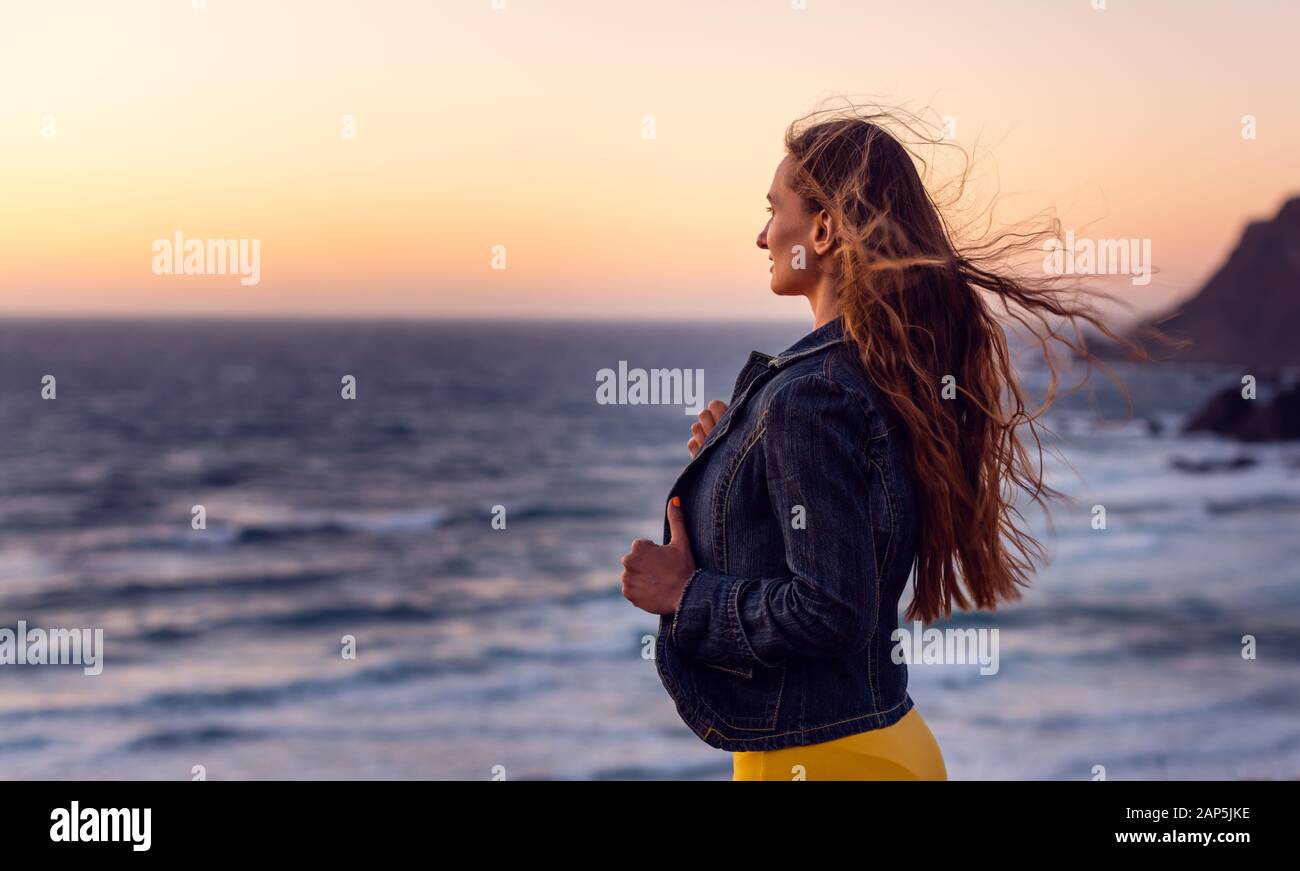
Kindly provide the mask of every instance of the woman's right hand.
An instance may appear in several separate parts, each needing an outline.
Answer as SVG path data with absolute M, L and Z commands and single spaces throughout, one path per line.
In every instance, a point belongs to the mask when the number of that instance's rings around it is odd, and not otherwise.
M 705 410 L 699 413 L 697 422 L 691 425 L 692 436 L 688 443 L 688 449 L 693 459 L 709 433 L 716 425 L 718 421 L 728 409 L 727 405 L 720 400 L 713 400 L 708 405 Z

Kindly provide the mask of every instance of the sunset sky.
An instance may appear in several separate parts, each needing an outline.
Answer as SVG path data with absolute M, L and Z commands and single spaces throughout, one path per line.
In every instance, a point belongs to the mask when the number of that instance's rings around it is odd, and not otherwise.
M 1066 228 L 1091 237 L 1150 238 L 1159 273 L 1148 286 L 1116 285 L 1135 305 L 1151 310 L 1195 289 L 1226 256 L 1246 220 L 1272 216 L 1287 196 L 1300 193 L 1300 65 L 1297 61 L 1300 4 L 1109 0 L 1101 12 L 1088 0 L 901 2 L 753 0 L 747 2 L 548 0 L 385 2 L 210 0 L 202 11 L 189 0 L 32 0 L 6 3 L 0 35 L 0 314 L 805 318 L 806 304 L 771 297 L 766 254 L 754 247 L 786 124 L 837 94 L 872 96 L 954 117 L 959 144 L 983 144 L 982 185 L 1002 191 L 1008 219 L 1054 204 Z M 189 237 L 257 238 L 261 246 L 261 282 L 242 287 L 237 276 L 157 276 L 151 244 L 179 230 Z M 1242 116 L 1257 118 L 1258 139 L 1242 139 Z M 491 269 L 493 245 L 505 245 L 507 269 Z M 341 136 L 346 115 L 356 118 L 356 139 Z M 655 118 L 656 138 L 641 136 L 646 115 Z

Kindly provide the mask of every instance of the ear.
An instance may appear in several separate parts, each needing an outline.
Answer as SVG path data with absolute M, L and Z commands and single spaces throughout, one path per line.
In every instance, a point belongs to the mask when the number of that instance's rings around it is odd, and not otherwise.
M 812 231 L 812 246 L 814 253 L 818 256 L 824 256 L 833 248 L 835 236 L 834 221 L 831 214 L 823 207 L 813 218 Z

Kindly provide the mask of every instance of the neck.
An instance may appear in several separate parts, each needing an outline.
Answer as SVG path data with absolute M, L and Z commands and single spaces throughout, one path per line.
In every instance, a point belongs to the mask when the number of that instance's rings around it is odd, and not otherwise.
M 817 329 L 832 321 L 840 315 L 839 301 L 833 289 L 825 282 L 821 282 L 808 296 L 814 319 L 813 329 Z

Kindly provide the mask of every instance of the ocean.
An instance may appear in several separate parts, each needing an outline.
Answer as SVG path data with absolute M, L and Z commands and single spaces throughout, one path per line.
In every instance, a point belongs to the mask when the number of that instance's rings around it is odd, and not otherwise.
M 705 397 L 726 399 L 751 348 L 776 353 L 810 330 L 809 324 L 59 321 L 8 320 L 0 328 L 0 626 L 103 628 L 103 672 L 91 676 L 78 666 L 0 665 L 0 778 L 315 779 L 730 778 L 730 755 L 701 743 L 679 720 L 649 658 L 657 620 L 621 598 L 619 560 L 635 536 L 660 540 L 665 494 L 688 457 L 689 422 L 681 406 L 600 404 L 597 372 L 626 365 L 703 371 Z M 1248 446 L 1177 434 L 1180 421 L 1215 389 L 1238 381 L 1241 373 L 1207 367 L 1118 368 L 1136 403 L 1133 418 L 1101 375 L 1049 412 L 1048 481 L 1075 499 L 1034 520 L 1052 556 L 1022 600 L 992 613 L 960 614 L 938 626 L 998 629 L 999 670 L 982 675 L 977 665 L 911 665 L 909 691 L 941 744 L 952 779 L 1149 779 L 1300 778 L 1300 444 Z M 1041 388 L 1045 371 L 1026 360 L 1025 381 Z M 1238 458 L 1238 465 L 1195 471 L 1197 462 Z M 342 399 L 342 380 L 355 377 L 356 399 Z M 44 376 L 54 375 L 55 399 L 42 399 Z M 1254 636 L 1256 657 L 1242 658 L 1243 636 Z M 1095 505 L 1105 506 L 1106 529 L 1094 529 Z M 206 528 L 193 529 L 194 506 L 202 506 Z

